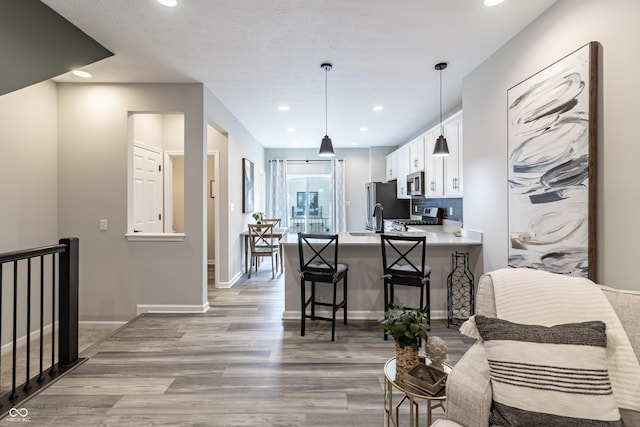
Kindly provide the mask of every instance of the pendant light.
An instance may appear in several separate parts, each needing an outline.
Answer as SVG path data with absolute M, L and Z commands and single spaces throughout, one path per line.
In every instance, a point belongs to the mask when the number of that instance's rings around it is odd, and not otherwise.
M 436 70 L 440 71 L 440 128 L 441 130 L 440 135 L 437 139 L 434 147 L 433 156 L 448 156 L 449 152 L 448 145 L 446 139 L 443 134 L 442 115 L 442 70 L 447 69 L 447 63 L 442 62 L 435 65 Z
M 326 157 L 330 157 L 335 155 L 331 140 L 328 135 L 327 130 L 327 118 L 328 114 L 327 97 L 327 74 L 332 68 L 332 64 L 328 63 L 321 64 L 321 68 L 325 70 L 325 135 L 322 140 L 319 152 L 319 156 Z

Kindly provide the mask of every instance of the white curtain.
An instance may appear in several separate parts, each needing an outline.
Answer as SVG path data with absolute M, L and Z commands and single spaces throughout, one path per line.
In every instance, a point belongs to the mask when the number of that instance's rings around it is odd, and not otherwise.
M 332 221 L 332 230 L 336 233 L 346 231 L 346 207 L 345 184 L 345 159 L 333 160 L 332 175 L 332 184 L 334 197 Z
M 268 213 L 268 218 L 281 218 L 281 226 L 288 227 L 287 191 L 287 179 L 286 160 L 270 160 L 269 196 Z

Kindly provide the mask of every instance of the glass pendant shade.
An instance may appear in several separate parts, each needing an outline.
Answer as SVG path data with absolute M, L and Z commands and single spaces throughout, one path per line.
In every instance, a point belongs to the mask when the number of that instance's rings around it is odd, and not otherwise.
M 334 156 L 334 151 L 331 140 L 326 134 L 322 140 L 319 152 L 319 156 L 326 157 Z
M 450 154 L 446 138 L 442 135 L 440 135 L 437 139 L 434 147 L 433 156 L 447 156 Z

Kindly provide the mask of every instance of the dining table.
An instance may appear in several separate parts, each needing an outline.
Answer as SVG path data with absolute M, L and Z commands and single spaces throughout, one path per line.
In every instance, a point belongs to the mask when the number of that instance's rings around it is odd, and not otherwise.
M 240 233 L 240 236 L 244 237 L 244 248 L 245 270 L 245 274 L 249 274 L 248 273 L 250 267 L 249 262 L 250 259 L 249 254 L 249 248 L 250 244 L 249 240 L 250 236 L 249 230 L 248 229 Z M 281 242 L 283 237 L 287 235 L 288 231 L 288 227 L 273 227 L 273 237 L 278 239 Z M 281 270 L 283 270 L 283 263 L 282 259 L 283 255 L 282 248 L 282 242 L 280 245 L 280 254 Z

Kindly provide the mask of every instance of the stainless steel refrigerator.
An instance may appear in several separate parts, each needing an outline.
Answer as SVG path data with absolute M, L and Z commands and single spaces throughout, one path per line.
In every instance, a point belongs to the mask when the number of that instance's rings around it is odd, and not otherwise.
M 397 199 L 397 186 L 395 182 L 384 183 L 382 182 L 372 182 L 366 184 L 365 205 L 365 215 L 366 221 L 365 226 L 367 230 L 380 232 L 384 231 L 383 219 L 406 219 L 410 218 L 410 204 L 408 199 Z

